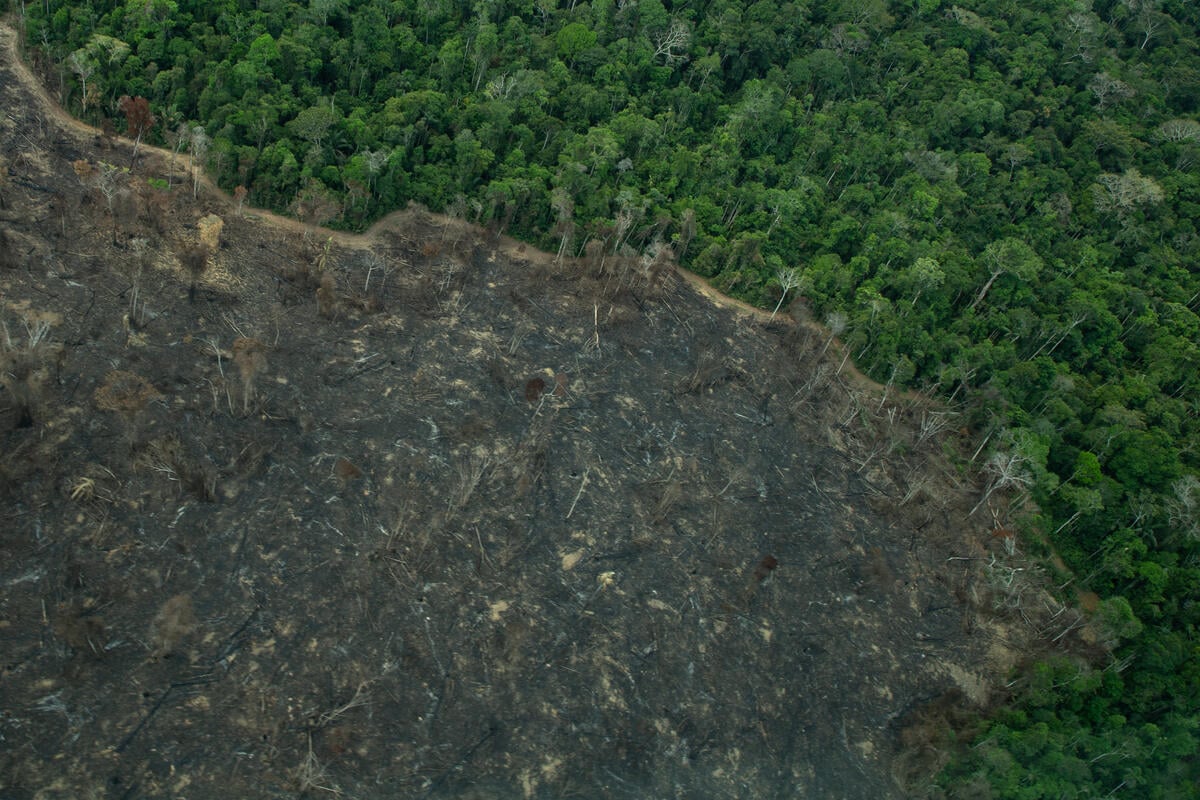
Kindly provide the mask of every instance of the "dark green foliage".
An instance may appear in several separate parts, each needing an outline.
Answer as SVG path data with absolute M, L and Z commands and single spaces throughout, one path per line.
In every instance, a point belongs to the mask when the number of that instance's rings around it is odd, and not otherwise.
M 780 301 L 780 271 L 797 268 L 798 290 L 818 319 L 836 318 L 854 358 L 873 377 L 942 392 L 983 430 L 1009 429 L 1011 442 L 1037 443 L 1029 477 L 1050 540 L 1082 582 L 1105 598 L 1121 637 L 1115 668 L 1045 665 L 952 774 L 999 797 L 1196 797 L 1200 598 L 1200 237 L 1200 66 L 1200 5 L 1180 0 L 998 3 L 994 0 L 772 3 L 745 0 L 615 3 L 274 2 L 169 0 L 75 3 L 26 4 L 27 38 L 62 66 L 72 109 L 87 116 L 110 113 L 120 95 L 144 96 L 163 123 L 146 134 L 165 138 L 187 121 L 212 136 L 206 163 L 225 187 L 246 186 L 251 202 L 357 228 L 414 200 L 554 249 L 599 255 L 674 241 L 681 261 L 724 291 L 770 308 Z

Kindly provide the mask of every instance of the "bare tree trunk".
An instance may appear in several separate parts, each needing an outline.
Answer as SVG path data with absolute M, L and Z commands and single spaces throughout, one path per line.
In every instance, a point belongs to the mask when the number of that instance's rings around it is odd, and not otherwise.
M 969 308 L 970 310 L 974 310 L 984 299 L 997 278 L 1005 272 L 1002 270 L 996 270 L 989 278 Z

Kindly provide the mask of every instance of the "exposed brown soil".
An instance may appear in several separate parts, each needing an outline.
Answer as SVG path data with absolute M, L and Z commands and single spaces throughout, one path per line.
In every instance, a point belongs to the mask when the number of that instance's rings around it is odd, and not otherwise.
M 112 207 L 77 162 L 129 164 L 128 143 L 106 141 L 38 100 L 11 58 L 12 31 L 0 28 L 0 158 L 0 350 L 5 376 L 0 404 L 0 795 L 6 798 L 153 797 L 621 797 L 890 798 L 916 791 L 942 756 L 939 734 L 987 699 L 1030 635 L 1028 626 L 991 612 L 1012 598 L 994 567 L 1004 550 L 969 513 L 981 490 L 959 478 L 956 427 L 926 401 L 847 381 L 841 356 L 814 329 L 717 304 L 670 271 L 651 274 L 621 263 L 596 273 L 409 209 L 360 236 L 319 232 L 260 211 L 240 217 L 215 189 L 165 195 L 145 183 L 166 173 L 165 155 L 146 148 L 133 173 L 119 173 Z M 223 221 L 218 247 L 193 290 L 178 255 L 213 230 L 212 212 Z

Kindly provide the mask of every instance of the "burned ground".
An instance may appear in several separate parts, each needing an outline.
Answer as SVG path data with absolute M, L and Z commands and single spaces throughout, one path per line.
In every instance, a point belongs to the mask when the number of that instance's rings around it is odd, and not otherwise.
M 567 263 L 414 209 L 357 238 L 280 224 L 204 190 L 196 201 L 163 154 L 149 149 L 129 173 L 130 144 L 78 133 L 47 115 L 6 59 L 1 66 L 0 302 L 5 380 L 0 396 L 0 786 L 5 797 L 281 797 L 332 792 L 351 797 L 900 797 L 919 785 L 939 759 L 936 728 L 986 698 L 1026 635 L 993 613 L 997 581 L 986 512 L 967 517 L 982 488 L 969 482 L 954 419 L 924 400 L 853 380 L 842 352 L 814 327 L 716 305 L 675 274 L 622 261 Z M 223 223 L 201 267 L 191 250 L 212 237 L 211 213 Z M 111 170 L 117 187 L 110 203 L 93 175 Z

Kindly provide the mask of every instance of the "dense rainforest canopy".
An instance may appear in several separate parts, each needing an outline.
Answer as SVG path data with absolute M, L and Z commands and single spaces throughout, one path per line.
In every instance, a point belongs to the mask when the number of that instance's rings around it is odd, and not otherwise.
M 1043 662 L 1019 680 L 1010 709 L 997 715 L 942 777 L 949 793 L 975 797 L 1199 797 L 1200 789 L 1200 316 L 1200 6 L 1188 0 L 795 0 L 309 0 L 148 0 L 73 2 L 20 2 L 28 45 L 39 50 L 73 111 L 93 120 L 120 117 L 120 97 L 145 97 L 160 123 L 145 135 L 201 159 L 226 188 L 245 187 L 252 202 L 353 229 L 413 200 L 569 254 L 668 252 L 722 290 L 769 308 L 798 297 L 846 342 L 855 361 L 882 382 L 940 392 L 978 433 L 991 483 L 1025 496 L 1027 547 L 1050 543 L 1070 568 L 1077 586 L 1101 597 L 1097 614 L 1115 647 L 1109 663 Z

